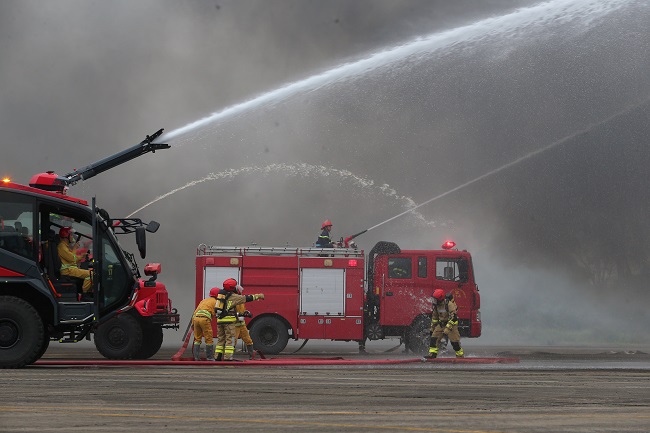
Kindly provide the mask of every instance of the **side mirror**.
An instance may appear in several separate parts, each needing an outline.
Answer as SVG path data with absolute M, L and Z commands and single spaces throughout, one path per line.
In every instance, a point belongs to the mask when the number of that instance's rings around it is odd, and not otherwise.
M 135 230 L 136 239 L 136 243 L 142 259 L 146 258 L 146 232 L 144 227 L 137 227 Z
M 154 233 L 159 229 L 160 225 L 159 223 L 155 221 L 152 221 L 147 224 L 146 231 L 151 232 L 149 233 Z

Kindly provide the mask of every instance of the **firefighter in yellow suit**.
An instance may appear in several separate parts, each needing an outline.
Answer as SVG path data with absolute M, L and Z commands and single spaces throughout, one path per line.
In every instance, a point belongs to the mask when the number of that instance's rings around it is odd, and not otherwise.
M 240 337 L 246 346 L 246 350 L 249 355 L 249 359 L 253 359 L 254 355 L 253 342 L 250 336 L 245 320 L 246 317 L 252 317 L 252 314 L 246 309 L 244 304 L 240 304 L 235 307 L 237 319 L 238 319 L 235 325 L 235 346 Z M 237 294 L 241 295 L 244 289 L 239 284 L 236 288 Z
M 431 330 L 430 346 L 428 358 L 436 358 L 438 353 L 438 346 L 443 335 L 448 336 L 450 342 L 455 351 L 456 358 L 464 358 L 464 353 L 460 343 L 460 334 L 458 328 L 458 319 L 457 312 L 458 308 L 452 293 L 446 293 L 441 289 L 436 289 L 433 294 L 433 300 Z
M 210 361 L 214 361 L 214 346 L 212 322 L 216 316 L 215 311 L 215 307 L 220 289 L 216 287 L 210 290 L 208 298 L 202 300 L 198 305 L 192 317 L 192 323 L 194 334 L 194 341 L 192 349 L 193 358 L 196 362 L 200 360 L 200 348 L 203 339 L 205 339 L 206 347 L 206 359 Z
M 77 250 L 78 244 L 74 242 L 74 230 L 70 227 L 62 227 L 59 232 L 60 241 L 57 247 L 58 255 L 61 261 L 61 267 L 60 271 L 61 275 L 69 276 L 81 279 L 83 280 L 83 284 L 82 289 L 84 293 L 90 292 L 92 287 L 91 273 L 89 270 L 79 268 L 77 264 Z
M 217 299 L 215 310 L 217 317 L 217 329 L 218 337 L 215 352 L 217 361 L 226 360 L 233 360 L 233 356 L 235 347 L 235 335 L 237 318 L 235 308 L 238 305 L 264 298 L 264 294 L 242 295 L 236 293 L 238 284 L 236 280 L 232 278 L 227 278 L 223 284 L 223 290 L 220 290 Z

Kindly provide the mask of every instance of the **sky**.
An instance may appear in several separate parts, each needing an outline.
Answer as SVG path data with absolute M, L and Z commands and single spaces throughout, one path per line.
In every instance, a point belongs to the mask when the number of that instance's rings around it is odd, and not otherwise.
M 327 1 L 56 1 L 0 1 L 0 130 L 2 134 L 1 174 L 25 184 L 33 174 L 52 169 L 61 175 L 131 146 L 164 127 L 172 148 L 139 158 L 73 187 L 70 194 L 85 198 L 95 195 L 112 216 L 133 216 L 161 222 L 161 230 L 148 238 L 148 260 L 163 263 L 162 278 L 183 318 L 191 315 L 194 299 L 194 258 L 198 244 L 224 245 L 309 246 L 316 240 L 322 220 L 332 219 L 335 239 L 377 226 L 356 240 L 366 252 L 379 240 L 395 241 L 404 249 L 437 248 L 449 237 L 473 254 L 483 306 L 484 334 L 479 341 L 525 344 L 647 344 L 650 261 L 649 195 L 650 33 L 650 2 L 639 0 L 591 0 Z M 445 195 L 397 219 L 390 218 L 440 195 Z

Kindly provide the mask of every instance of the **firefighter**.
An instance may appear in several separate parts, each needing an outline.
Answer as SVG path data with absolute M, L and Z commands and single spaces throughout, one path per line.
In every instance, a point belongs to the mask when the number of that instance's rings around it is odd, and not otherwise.
M 198 305 L 192 317 L 192 324 L 194 332 L 194 341 L 192 349 L 193 357 L 195 361 L 200 361 L 200 349 L 203 338 L 205 339 L 206 349 L 206 359 L 210 361 L 215 361 L 214 354 L 215 353 L 214 344 L 212 322 L 216 316 L 215 311 L 215 307 L 220 289 L 216 287 L 210 290 L 209 297 L 202 300 Z
M 332 224 L 330 220 L 325 220 L 321 227 L 322 231 L 317 240 L 315 246 L 321 248 L 333 248 L 334 244 L 332 241 L 330 234 L 332 228 Z
M 251 312 L 246 309 L 244 304 L 240 304 L 235 307 L 237 319 L 235 326 L 235 346 L 240 337 L 246 346 L 246 351 L 249 355 L 249 359 L 253 360 L 254 354 L 253 342 L 250 336 L 245 320 L 246 317 L 251 318 L 252 316 Z M 242 295 L 244 290 L 242 286 L 238 285 L 237 284 L 236 289 L 237 294 Z
M 438 346 L 443 336 L 447 336 L 455 352 L 457 358 L 464 358 L 464 353 L 460 343 L 460 336 L 458 328 L 458 319 L 457 312 L 458 308 L 451 292 L 446 294 L 442 289 L 436 289 L 433 294 L 432 316 L 430 345 L 428 358 L 432 359 L 437 357 L 438 351 Z
M 233 356 L 235 347 L 235 331 L 237 319 L 235 308 L 238 305 L 264 298 L 264 294 L 244 295 L 236 293 L 238 284 L 236 280 L 232 278 L 228 278 L 223 283 L 223 289 L 219 291 L 215 308 L 217 319 L 217 330 L 218 334 L 217 345 L 215 351 L 217 361 L 226 360 L 233 360 Z
M 77 252 L 79 245 L 74 239 L 75 230 L 70 227 L 62 227 L 59 232 L 60 241 L 57 247 L 57 251 L 61 262 L 61 275 L 69 276 L 81 279 L 83 280 L 82 292 L 86 293 L 90 292 L 92 287 L 92 274 L 90 270 L 84 269 L 80 269 L 77 263 L 78 259 Z

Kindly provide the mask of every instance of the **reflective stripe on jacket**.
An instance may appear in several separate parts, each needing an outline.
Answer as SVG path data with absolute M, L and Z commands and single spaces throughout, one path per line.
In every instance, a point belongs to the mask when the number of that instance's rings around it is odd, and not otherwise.
M 196 317 L 206 317 L 210 319 L 212 319 L 212 313 L 209 312 L 211 311 L 204 310 L 200 309 L 202 310 L 197 310 L 194 315 Z

